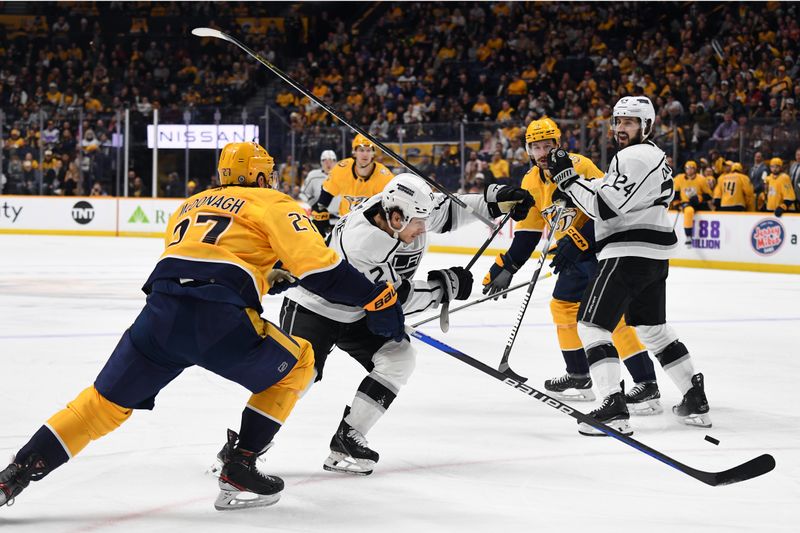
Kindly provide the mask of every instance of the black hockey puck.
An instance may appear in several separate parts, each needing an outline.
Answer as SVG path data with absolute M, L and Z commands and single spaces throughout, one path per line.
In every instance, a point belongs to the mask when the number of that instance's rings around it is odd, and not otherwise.
M 719 445 L 720 441 L 710 436 L 706 435 L 705 438 L 705 440 L 715 445 Z

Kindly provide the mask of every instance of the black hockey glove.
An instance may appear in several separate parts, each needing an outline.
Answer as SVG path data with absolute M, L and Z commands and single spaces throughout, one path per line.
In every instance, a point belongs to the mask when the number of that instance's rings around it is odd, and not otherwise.
M 517 221 L 524 220 L 527 216 L 530 209 L 535 203 L 533 198 L 527 190 L 515 186 L 491 184 L 484 190 L 484 196 L 488 206 L 489 212 L 491 217 L 495 218 L 507 213 L 511 210 L 511 218 Z
M 553 269 L 553 274 L 557 274 L 563 270 L 569 270 L 574 264 L 589 258 L 592 253 L 592 248 L 591 237 L 587 238 L 583 233 L 570 226 L 567 230 L 567 234 L 560 238 L 556 246 L 556 251 L 550 264 Z
M 552 181 L 557 185 L 560 190 L 566 191 L 570 185 L 578 179 L 578 176 L 574 169 L 573 163 L 567 151 L 560 149 L 553 149 L 549 152 L 548 159 L 548 169 L 552 177 Z
M 780 218 L 784 212 L 784 210 L 783 206 L 779 206 L 775 209 L 774 214 L 774 216 Z
M 366 313 L 366 324 L 368 329 L 376 335 L 393 339 L 399 342 L 405 337 L 404 324 L 404 316 L 402 308 L 398 301 L 397 292 L 391 283 L 382 282 L 377 284 L 371 295 L 372 299 L 364 306 Z
M 473 276 L 471 272 L 459 266 L 446 269 L 428 271 L 428 281 L 437 282 L 442 286 L 443 292 L 441 303 L 445 303 L 454 300 L 465 300 L 470 296 L 473 283 Z
M 696 195 L 689 197 L 689 199 L 688 204 L 695 209 L 696 209 L 700 206 L 700 201 L 697 195 Z
M 330 220 L 330 214 L 327 208 L 322 203 L 317 203 L 312 209 L 311 216 L 312 214 L 312 219 L 317 229 L 323 237 L 326 237 L 329 232 L 331 227 Z
M 571 197 L 566 193 L 558 189 L 554 189 L 552 195 L 552 199 L 553 203 L 559 202 L 559 201 L 564 203 L 566 207 L 576 207 Z
M 514 263 L 508 255 L 504 254 L 499 254 L 496 258 L 495 262 L 485 276 L 483 282 L 483 294 L 487 294 L 491 295 L 504 290 L 508 288 L 514 274 L 519 270 L 519 266 Z M 503 298 L 508 296 L 504 293 Z
M 282 268 L 282 262 L 278 261 L 267 275 L 267 282 L 269 283 L 270 287 L 267 294 L 274 295 L 279 294 L 298 284 L 298 279 L 293 276 L 290 272 Z

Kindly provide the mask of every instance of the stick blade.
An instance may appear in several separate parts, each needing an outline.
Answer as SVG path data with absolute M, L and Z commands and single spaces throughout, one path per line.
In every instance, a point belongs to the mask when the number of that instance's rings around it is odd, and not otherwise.
M 226 35 L 220 31 L 215 29 L 204 27 L 194 28 L 191 32 L 194 35 L 200 37 L 208 37 L 221 39 L 228 40 Z
M 776 465 L 775 459 L 769 454 L 762 454 L 762 455 L 752 459 L 742 464 L 725 471 L 712 474 L 710 480 L 702 479 L 708 484 L 714 486 L 726 485 L 748 480 L 765 474 L 773 470 Z
M 502 362 L 498 369 L 498 370 L 507 376 L 521 383 L 524 383 L 529 379 L 514 372 L 507 363 L 502 365 Z

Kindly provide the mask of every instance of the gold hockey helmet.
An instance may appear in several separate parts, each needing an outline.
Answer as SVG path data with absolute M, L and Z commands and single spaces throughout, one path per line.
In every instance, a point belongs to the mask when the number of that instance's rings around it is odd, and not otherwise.
M 556 123 L 550 118 L 545 116 L 538 120 L 531 121 L 526 130 L 525 140 L 527 144 L 548 139 L 554 139 L 556 144 L 560 144 L 561 132 Z
M 374 151 L 375 149 L 375 144 L 365 136 L 359 133 L 355 137 L 352 142 L 352 149 L 354 153 L 358 146 L 364 146 L 370 148 Z
M 249 186 L 255 184 L 259 175 L 264 175 L 270 187 L 275 188 L 274 160 L 264 148 L 255 142 L 237 142 L 226 144 L 220 155 L 218 166 L 219 179 L 222 185 L 240 185 Z

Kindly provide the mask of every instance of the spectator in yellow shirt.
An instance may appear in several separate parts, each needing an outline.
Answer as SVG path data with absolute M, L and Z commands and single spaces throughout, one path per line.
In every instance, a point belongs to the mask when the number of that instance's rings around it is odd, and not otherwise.
M 523 77 L 516 77 L 508 86 L 507 91 L 508 96 L 524 96 L 528 91 L 528 85 Z M 535 73 L 534 76 L 535 79 Z
M 296 98 L 293 92 L 287 89 L 277 94 L 276 99 L 276 103 L 282 108 L 286 108 L 296 104 Z
M 491 114 L 491 108 L 488 103 L 486 98 L 482 93 L 478 98 L 477 102 L 473 105 L 472 110 L 473 116 L 474 114 L 476 119 L 482 120 L 488 118 Z
M 492 160 L 489 165 L 489 169 L 496 181 L 507 180 L 510 178 L 510 166 L 508 161 L 504 159 L 500 150 L 496 150 L 492 156 Z
M 497 113 L 496 117 L 496 121 L 501 123 L 511 121 L 513 117 L 515 111 L 507 100 L 504 100 L 501 105 L 501 110 Z

